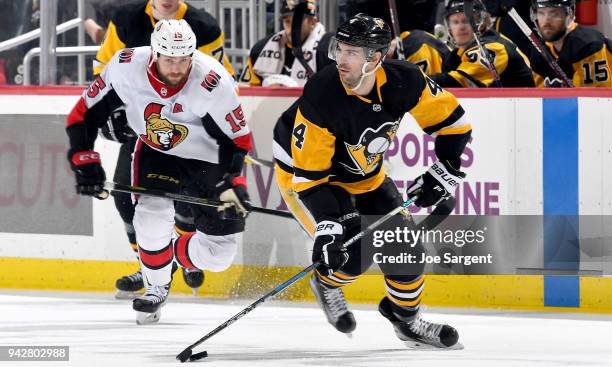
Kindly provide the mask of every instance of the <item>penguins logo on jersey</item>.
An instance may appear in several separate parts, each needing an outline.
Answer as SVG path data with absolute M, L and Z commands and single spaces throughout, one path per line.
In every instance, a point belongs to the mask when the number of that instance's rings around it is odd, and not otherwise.
M 178 124 L 174 124 L 167 119 L 161 117 L 161 111 L 164 105 L 157 103 L 149 103 L 144 111 L 144 117 L 146 125 L 146 135 L 142 134 L 141 137 L 148 145 L 158 150 L 167 151 L 178 145 L 185 140 L 188 134 L 188 130 L 186 126 Z
M 399 124 L 399 120 L 397 121 L 383 123 L 378 129 L 367 128 L 361 135 L 357 144 L 353 145 L 345 142 L 347 151 L 353 161 L 355 168 L 343 163 L 346 169 L 353 173 L 358 174 L 365 175 L 375 170 L 382 161 L 384 152 L 388 149 L 396 134 Z

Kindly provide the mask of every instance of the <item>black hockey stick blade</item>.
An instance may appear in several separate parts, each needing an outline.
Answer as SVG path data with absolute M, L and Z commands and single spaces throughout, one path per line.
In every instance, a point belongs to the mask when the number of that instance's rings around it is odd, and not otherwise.
M 226 205 L 227 203 L 219 201 L 173 193 L 167 192 L 161 190 L 149 189 L 143 187 L 126 185 L 112 182 L 106 182 L 104 186 L 105 190 L 148 196 L 159 197 L 191 204 L 215 207 L 221 207 Z M 253 206 L 251 211 L 253 212 L 294 219 L 293 215 L 289 212 Z
M 399 20 L 397 11 L 396 0 L 388 0 L 388 4 L 389 8 L 391 24 L 393 32 L 393 36 L 396 41 L 396 48 L 399 60 L 406 60 L 405 50 L 404 52 L 403 42 L 400 35 L 401 31 L 399 25 Z
M 298 61 L 302 65 L 306 71 L 307 77 L 310 78 L 314 73 L 313 69 L 310 66 L 304 56 L 302 48 L 301 33 L 301 27 L 304 16 L 307 10 L 308 5 L 306 1 L 302 0 L 298 0 L 298 3 L 294 6 L 294 10 L 292 20 L 291 34 L 292 52 L 294 56 Z

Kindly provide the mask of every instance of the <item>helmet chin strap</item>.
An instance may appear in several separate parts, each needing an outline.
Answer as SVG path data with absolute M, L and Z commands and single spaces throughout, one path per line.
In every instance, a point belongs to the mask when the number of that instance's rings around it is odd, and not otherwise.
M 359 82 L 356 87 L 352 88 L 347 88 L 352 92 L 356 92 L 357 88 L 358 90 L 359 88 L 366 77 L 375 73 L 382 64 L 382 57 L 380 60 L 374 68 L 374 69 L 368 72 L 366 72 L 366 68 L 369 63 L 369 62 L 364 63 L 361 70 L 361 74 Z

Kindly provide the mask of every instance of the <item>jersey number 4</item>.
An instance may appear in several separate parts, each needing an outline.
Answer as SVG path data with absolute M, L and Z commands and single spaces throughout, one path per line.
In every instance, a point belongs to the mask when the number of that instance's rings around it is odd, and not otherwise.
M 301 150 L 303 148 L 303 144 L 305 139 L 306 125 L 302 123 L 299 123 L 293 130 L 292 136 L 296 139 L 294 144 L 297 148 Z

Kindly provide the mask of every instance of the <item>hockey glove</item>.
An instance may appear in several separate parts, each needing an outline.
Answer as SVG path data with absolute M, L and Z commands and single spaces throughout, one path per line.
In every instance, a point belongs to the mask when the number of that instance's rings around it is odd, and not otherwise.
M 242 176 L 226 174 L 222 180 L 216 185 L 217 190 L 220 192 L 219 199 L 226 204 L 218 208 L 219 211 L 223 211 L 231 206 L 235 207 L 237 213 L 245 218 L 252 209 L 250 198 L 247 191 L 246 181 L 245 177 Z
M 105 124 L 101 127 L 100 131 L 100 135 L 109 140 L 115 141 L 121 143 L 125 143 L 132 139 L 136 137 L 136 135 L 133 131 L 128 125 L 127 119 L 125 111 L 125 107 L 122 107 L 115 109 L 108 118 Z
M 104 185 L 106 178 L 104 170 L 101 165 L 100 156 L 96 151 L 74 151 L 71 149 L 68 153 L 68 157 L 71 168 L 75 175 L 76 181 L 76 189 L 77 193 L 82 195 L 93 196 L 99 199 L 106 199 L 108 196 L 108 191 L 104 190 Z
M 342 267 L 348 260 L 349 256 L 346 249 L 343 245 L 344 235 L 344 226 L 335 220 L 329 219 L 318 222 L 316 228 L 312 259 L 313 263 L 320 263 L 328 267 L 330 274 Z
M 441 201 L 446 199 L 451 196 L 456 188 L 466 175 L 465 173 L 455 169 L 445 160 L 440 162 L 434 162 L 427 172 L 420 176 L 408 187 L 406 192 L 409 199 L 416 198 L 415 204 L 420 207 L 426 207 L 438 205 Z

